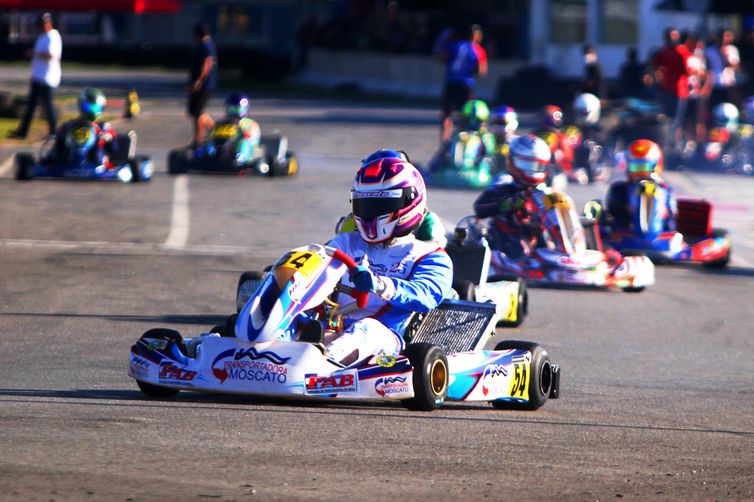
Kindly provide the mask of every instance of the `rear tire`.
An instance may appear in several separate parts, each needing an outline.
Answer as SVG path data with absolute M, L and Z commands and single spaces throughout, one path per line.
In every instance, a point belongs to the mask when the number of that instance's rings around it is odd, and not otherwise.
M 241 274 L 238 281 L 236 295 L 236 312 L 240 312 L 243 307 L 246 303 L 251 295 L 258 289 L 264 277 L 262 273 L 255 271 L 246 271 Z
M 34 164 L 34 159 L 32 155 L 28 153 L 17 153 L 15 157 L 15 179 L 20 180 L 30 180 L 34 178 L 33 166 Z
M 443 350 L 438 346 L 427 343 L 408 344 L 403 353 L 409 360 L 414 369 L 412 381 L 415 397 L 401 401 L 407 409 L 417 411 L 432 411 L 443 404 L 447 395 L 449 380 L 449 374 L 447 358 Z
M 725 256 L 717 260 L 712 261 L 704 263 L 704 266 L 708 268 L 725 268 L 728 264 L 730 260 L 731 254 L 732 249 L 729 247 Z M 711 233 L 711 237 L 723 237 L 727 236 L 728 232 L 722 229 L 713 229 Z
M 471 301 L 475 301 L 475 292 L 474 290 L 476 285 L 472 281 L 468 280 L 463 280 L 459 281 L 453 281 L 453 288 L 458 294 L 460 300 Z
M 530 410 L 535 410 L 541 407 L 548 400 L 553 384 L 553 366 L 546 350 L 536 343 L 524 341 L 507 340 L 499 342 L 493 350 L 506 350 L 513 349 L 528 350 L 531 354 L 531 359 L 529 381 L 529 400 L 525 402 L 507 401 L 499 400 L 491 401 L 492 406 L 497 409 Z
M 188 167 L 188 157 L 186 149 L 175 149 L 169 151 L 168 158 L 168 172 L 173 175 L 185 173 Z

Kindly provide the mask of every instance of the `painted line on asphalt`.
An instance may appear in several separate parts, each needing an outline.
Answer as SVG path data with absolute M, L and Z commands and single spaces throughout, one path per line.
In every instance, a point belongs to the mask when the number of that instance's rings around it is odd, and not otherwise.
M 268 248 L 225 245 L 187 245 L 180 248 L 154 243 L 115 242 L 95 241 L 71 241 L 49 240 L 19 239 L 0 239 L 0 247 L 15 249 L 38 249 L 64 251 L 73 251 L 112 254 L 151 254 L 174 255 L 225 255 L 229 256 L 236 255 L 259 255 L 260 253 L 273 255 L 279 252 L 279 248 L 271 246 Z
M 172 209 L 171 215 L 170 230 L 167 238 L 164 244 L 165 248 L 175 248 L 180 249 L 187 246 L 190 225 L 189 204 L 188 176 L 180 175 L 175 178 Z
M 7 173 L 9 175 L 11 172 L 13 164 L 13 160 L 15 156 L 12 154 L 1 164 L 0 165 L 0 177 L 5 177 Z

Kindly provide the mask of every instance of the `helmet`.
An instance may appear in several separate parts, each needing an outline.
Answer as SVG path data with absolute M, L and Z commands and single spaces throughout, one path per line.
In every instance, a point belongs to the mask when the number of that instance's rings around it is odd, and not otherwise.
M 716 105 L 713 111 L 713 123 L 715 126 L 724 128 L 731 132 L 735 132 L 738 127 L 739 112 L 736 106 L 731 103 L 721 103 Z
M 493 134 L 505 137 L 508 141 L 515 133 L 518 126 L 518 117 L 517 113 L 513 107 L 505 105 L 500 105 L 493 109 L 490 116 L 490 130 Z
M 231 117 L 240 118 L 248 117 L 250 109 L 250 101 L 248 96 L 242 93 L 234 92 L 227 97 L 225 101 L 227 115 Z
M 358 230 L 365 241 L 372 243 L 386 242 L 396 237 L 408 235 L 421 222 L 425 212 L 427 199 L 425 184 L 420 172 L 409 161 L 396 157 L 384 157 L 376 156 L 379 151 L 367 158 L 376 157 L 369 162 L 365 161 L 357 172 L 351 193 L 352 211 Z
M 573 106 L 574 117 L 577 123 L 588 125 L 594 125 L 599 121 L 601 109 L 601 104 L 599 98 L 590 93 L 584 93 L 579 95 L 574 99 Z
M 489 117 L 490 115 L 490 111 L 487 105 L 484 101 L 477 99 L 470 100 L 465 103 L 462 109 L 462 114 L 467 126 L 471 130 L 478 130 Z
M 629 145 L 625 155 L 626 168 L 629 179 L 638 179 L 649 178 L 653 173 L 658 175 L 662 172 L 663 166 L 663 155 L 659 146 L 653 141 L 646 139 L 640 139 L 634 141 Z
M 542 125 L 545 127 L 558 128 L 562 127 L 563 123 L 563 113 L 560 107 L 555 105 L 548 105 L 543 109 L 542 114 Z
M 107 101 L 103 92 L 96 88 L 86 88 L 78 97 L 78 107 L 81 115 L 93 121 L 100 117 L 105 107 Z
M 539 137 L 530 133 L 514 138 L 510 143 L 509 166 L 509 171 L 512 177 L 523 184 L 535 186 L 546 181 L 547 177 L 546 167 L 550 164 L 552 154 L 550 149 L 545 141 Z

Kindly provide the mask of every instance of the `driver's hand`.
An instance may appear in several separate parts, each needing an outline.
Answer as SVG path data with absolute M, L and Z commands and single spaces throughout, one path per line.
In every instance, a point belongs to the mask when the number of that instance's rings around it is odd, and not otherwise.
M 370 292 L 375 290 L 378 280 L 376 276 L 374 276 L 368 268 L 363 266 L 359 266 L 351 272 L 350 279 L 354 284 L 357 291 L 362 292 Z

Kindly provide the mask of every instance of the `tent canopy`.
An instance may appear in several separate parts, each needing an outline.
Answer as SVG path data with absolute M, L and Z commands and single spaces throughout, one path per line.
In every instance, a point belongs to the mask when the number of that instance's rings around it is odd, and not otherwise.
M 109 0 L 105 2 L 94 0 L 0 0 L 0 9 L 38 10 L 55 11 L 79 11 L 132 12 L 137 14 L 150 13 L 174 13 L 180 10 L 180 0 Z

